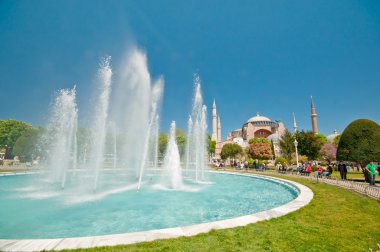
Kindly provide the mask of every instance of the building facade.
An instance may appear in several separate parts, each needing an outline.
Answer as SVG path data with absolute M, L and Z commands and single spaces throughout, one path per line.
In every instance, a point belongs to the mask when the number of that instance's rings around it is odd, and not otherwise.
M 215 100 L 213 104 L 212 127 L 212 140 L 216 141 L 216 147 L 215 152 L 214 159 L 219 159 L 221 151 L 224 145 L 230 143 L 234 143 L 239 145 L 243 148 L 248 147 L 248 141 L 252 138 L 266 138 L 274 144 L 275 155 L 280 155 L 279 140 L 285 131 L 286 130 L 284 124 L 280 121 L 273 121 L 267 117 L 261 116 L 258 112 L 257 115 L 250 118 L 239 128 L 229 133 L 229 134 L 225 140 L 221 140 L 221 125 L 220 118 L 217 114 Z

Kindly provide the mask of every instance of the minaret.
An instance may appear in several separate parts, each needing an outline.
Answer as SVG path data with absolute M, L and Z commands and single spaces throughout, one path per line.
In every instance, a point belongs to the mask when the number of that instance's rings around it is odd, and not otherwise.
M 298 129 L 296 121 L 295 113 L 293 111 L 293 123 L 294 133 L 297 133 Z
M 221 142 L 222 141 L 221 134 L 221 125 L 220 116 L 218 116 L 218 123 L 217 130 L 218 134 L 217 135 L 217 143 Z
M 216 109 L 215 98 L 213 102 L 212 113 L 212 134 L 211 139 L 212 141 L 216 141 L 217 143 L 217 114 Z
M 318 133 L 317 120 L 317 115 L 315 109 L 314 103 L 311 95 L 311 113 L 312 125 L 312 129 L 313 133 Z

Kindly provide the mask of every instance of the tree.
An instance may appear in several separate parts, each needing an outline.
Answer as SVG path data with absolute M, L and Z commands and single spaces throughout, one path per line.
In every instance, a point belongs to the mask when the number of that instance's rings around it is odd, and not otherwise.
M 272 151 L 270 145 L 270 144 L 262 142 L 254 142 L 249 145 L 247 152 L 250 157 L 254 159 L 258 159 L 262 160 L 263 159 L 267 160 L 271 158 L 272 158 Z
M 276 159 L 275 151 L 274 146 L 273 140 L 271 140 L 270 147 L 271 145 L 272 154 L 272 158 L 275 159 Z
M 159 134 L 159 138 L 158 142 L 159 140 L 158 147 L 160 156 L 163 156 L 166 150 L 167 142 L 168 142 L 168 138 L 166 134 L 165 133 L 161 133 Z
M 338 147 L 340 139 L 341 139 L 341 135 L 338 135 L 338 137 L 337 135 L 333 141 L 333 144 L 337 147 Z
M 209 155 L 213 155 L 215 153 L 216 145 L 216 141 L 211 140 L 211 136 L 209 135 L 208 135 L 208 153 Z
M 179 152 L 181 156 L 184 154 L 186 147 L 186 142 L 187 140 L 185 135 L 183 131 L 177 128 L 176 131 L 176 142 L 178 146 Z M 159 136 L 159 142 L 158 144 L 159 148 L 159 152 L 160 156 L 163 156 L 165 153 L 168 141 L 168 135 L 164 133 L 160 133 Z
M 23 160 L 31 160 L 33 156 L 37 156 L 41 155 L 40 141 L 39 141 L 43 130 L 40 128 L 30 128 L 25 131 L 17 140 L 13 148 L 12 153 L 14 155 L 20 156 Z
M 301 163 L 307 163 L 308 161 L 308 157 L 303 155 L 298 155 L 298 162 Z M 291 160 L 289 161 L 293 164 L 296 164 L 297 162 L 297 160 L 296 153 L 292 153 L 291 156 Z
M 78 128 L 76 133 L 77 139 L 77 144 L 78 148 L 77 157 L 81 162 L 86 162 L 87 159 L 91 158 L 91 154 L 93 145 L 93 139 L 94 135 L 91 130 L 92 129 L 84 128 L 80 128 L 82 127 Z M 105 149 L 106 153 L 113 153 L 113 144 L 114 138 L 113 140 L 114 135 L 108 133 L 106 139 L 105 145 Z M 117 151 L 120 151 L 120 146 L 121 146 L 118 141 L 123 138 L 118 138 L 117 143 L 118 148 Z
M 375 122 L 370 120 L 364 119 L 360 119 L 354 121 L 348 125 L 342 134 L 339 143 L 337 151 L 337 160 L 351 161 L 360 163 L 364 164 L 373 161 L 380 161 L 380 126 Z
M 320 155 L 328 162 L 330 162 L 336 160 L 336 155 L 337 149 L 335 145 L 331 143 L 327 143 L 323 145 L 320 151 Z
M 10 120 L 0 121 L 0 148 L 3 148 L 7 146 L 7 154 L 13 153 L 12 152 L 12 150 L 14 145 L 19 137 L 27 130 L 31 128 L 31 125 L 27 124 L 27 123 L 20 121 L 9 119 Z
M 279 140 L 279 144 L 283 157 L 289 161 L 291 159 L 291 155 L 294 151 L 294 139 L 292 134 L 287 130 L 286 129 L 284 133 Z
M 224 145 L 221 151 L 221 158 L 224 159 L 231 158 L 235 158 L 237 155 L 242 153 L 243 151 L 241 147 L 239 145 L 230 143 Z
M 185 152 L 186 146 L 186 142 L 187 140 L 184 132 L 181 130 L 177 128 L 176 129 L 176 140 L 178 147 L 180 155 L 181 156 L 183 156 Z
M 321 133 L 314 133 L 314 135 L 318 141 L 322 143 L 322 144 L 326 144 L 327 142 L 327 137 L 325 136 Z
M 320 151 L 322 147 L 327 141 L 326 137 L 324 135 L 320 134 L 316 134 L 311 131 L 301 131 L 296 134 L 296 138 L 298 142 L 298 149 L 300 154 L 303 155 L 307 156 L 310 160 L 313 160 L 318 159 L 320 155 Z

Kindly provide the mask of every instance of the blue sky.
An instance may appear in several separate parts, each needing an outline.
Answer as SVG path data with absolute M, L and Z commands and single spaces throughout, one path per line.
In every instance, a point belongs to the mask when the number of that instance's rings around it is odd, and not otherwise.
M 310 110 L 310 95 L 313 95 L 318 115 L 319 131 L 328 135 L 335 129 L 341 132 L 348 123 L 359 118 L 367 118 L 380 122 L 380 0 L 292 1 L 272 0 L 252 1 L 163 1 L 72 1 L 0 1 L 0 119 L 12 118 L 27 121 L 35 125 L 43 125 L 46 121 L 47 108 L 57 90 L 77 85 L 79 109 L 85 112 L 100 57 L 111 54 L 116 65 L 128 45 L 135 44 L 147 53 L 150 71 L 153 77 L 165 76 L 165 89 L 162 112 L 162 128 L 167 129 L 171 120 L 176 120 L 179 127 L 185 129 L 188 115 L 190 111 L 194 72 L 198 72 L 202 80 L 204 97 L 211 118 L 212 99 L 216 100 L 222 123 L 223 137 L 232 130 L 240 127 L 249 118 L 258 112 L 272 119 L 282 120 L 288 128 L 292 128 L 292 112 L 296 113 L 299 129 L 311 129 Z

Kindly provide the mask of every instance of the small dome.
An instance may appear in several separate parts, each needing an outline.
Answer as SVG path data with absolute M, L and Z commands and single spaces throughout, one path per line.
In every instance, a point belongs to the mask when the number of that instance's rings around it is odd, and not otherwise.
M 244 140 L 242 137 L 235 137 L 234 139 L 233 137 L 233 142 L 244 148 L 248 146 L 247 142 L 245 141 Z
M 260 116 L 258 112 L 257 115 L 251 118 L 247 121 L 247 123 L 258 122 L 266 121 L 268 122 L 272 121 L 270 119 L 264 116 Z
M 334 130 L 333 134 L 331 134 L 326 137 L 328 142 L 331 142 L 329 143 L 333 142 L 336 137 L 340 135 L 341 134 L 338 134 L 337 130 Z
M 268 142 L 269 141 L 278 142 L 280 140 L 281 136 L 277 133 L 274 133 L 270 135 L 267 137 Z

